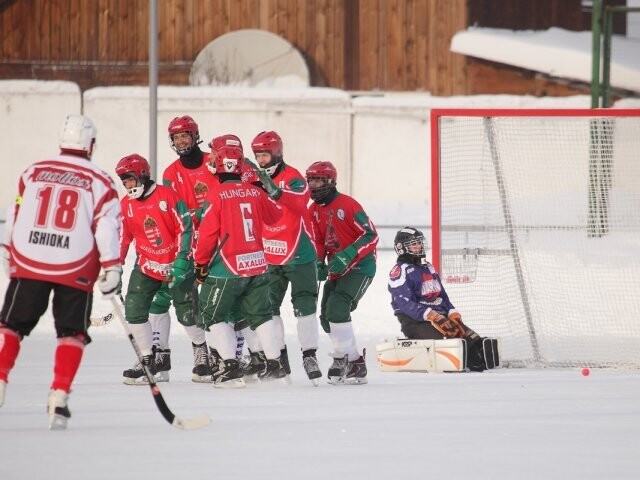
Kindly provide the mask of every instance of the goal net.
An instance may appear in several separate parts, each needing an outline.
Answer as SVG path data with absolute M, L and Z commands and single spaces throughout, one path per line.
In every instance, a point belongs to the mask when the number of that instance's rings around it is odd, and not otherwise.
M 464 321 L 481 335 L 499 337 L 502 360 L 510 366 L 602 366 L 640 369 L 640 110 L 433 110 L 431 116 L 432 182 L 432 258 L 450 297 L 463 316 Z

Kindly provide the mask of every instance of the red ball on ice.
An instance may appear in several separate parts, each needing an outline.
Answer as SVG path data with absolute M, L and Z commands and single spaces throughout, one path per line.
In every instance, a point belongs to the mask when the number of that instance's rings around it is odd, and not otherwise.
M 588 368 L 583 368 L 581 372 L 583 376 L 589 376 L 590 372 L 590 369 Z

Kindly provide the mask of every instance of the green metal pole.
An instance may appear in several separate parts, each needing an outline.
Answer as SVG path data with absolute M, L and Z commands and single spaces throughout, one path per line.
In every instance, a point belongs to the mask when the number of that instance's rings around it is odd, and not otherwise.
M 600 62 L 601 28 L 602 6 L 602 0 L 593 0 L 592 13 L 592 70 L 591 93 L 591 108 L 599 108 L 600 90 Z
M 608 7 L 604 9 L 603 27 L 604 25 L 603 40 L 603 50 L 602 54 L 603 58 L 602 71 L 602 83 L 601 87 L 602 91 L 602 106 L 606 108 L 610 107 L 611 96 L 610 75 L 611 53 L 611 48 L 613 24 L 613 13 Z

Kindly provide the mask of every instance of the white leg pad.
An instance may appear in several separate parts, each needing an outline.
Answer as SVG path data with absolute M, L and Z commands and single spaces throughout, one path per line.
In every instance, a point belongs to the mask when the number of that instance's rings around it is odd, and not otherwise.
M 260 341 L 255 331 L 251 330 L 252 329 L 248 327 L 241 330 L 241 332 L 244 336 L 245 342 L 249 350 L 252 352 L 263 351 L 261 346 Z
M 235 331 L 233 326 L 224 322 L 212 324 L 209 332 L 206 332 L 207 345 L 215 349 L 224 360 L 236 359 L 236 350 L 237 340 Z
M 376 351 L 378 364 L 382 372 L 422 372 L 431 373 L 464 371 L 466 366 L 466 348 L 465 341 L 460 339 L 426 340 L 399 339 L 392 342 L 387 342 L 376 345 Z
M 185 331 L 193 344 L 200 345 L 205 342 L 205 331 L 201 327 L 194 325 L 190 326 L 184 326 Z

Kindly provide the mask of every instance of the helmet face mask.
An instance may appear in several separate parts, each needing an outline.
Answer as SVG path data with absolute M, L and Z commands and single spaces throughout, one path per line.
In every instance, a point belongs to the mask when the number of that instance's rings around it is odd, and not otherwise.
M 180 155 L 187 155 L 200 143 L 199 128 L 197 124 L 192 117 L 187 115 L 180 117 L 175 117 L 169 124 L 168 129 L 170 144 L 173 150 Z M 183 136 L 177 137 L 177 134 L 187 133 L 190 138 L 189 145 L 183 142 Z
M 405 227 L 398 231 L 394 240 L 394 248 L 399 260 L 404 260 L 418 265 L 427 263 L 426 254 L 427 247 L 426 245 L 425 238 L 422 232 L 412 227 Z
M 312 200 L 316 201 L 320 201 L 332 192 L 335 191 L 337 180 L 337 171 L 331 162 L 321 161 L 312 164 L 306 171 L 306 178 L 309 185 Z
M 254 138 L 252 142 L 252 150 L 260 167 L 266 171 L 271 176 L 274 174 L 279 165 L 283 160 L 283 143 L 281 138 L 275 131 L 263 131 Z M 263 165 L 259 162 L 257 155 L 260 153 L 266 153 L 270 155 L 270 160 Z
M 84 155 L 90 159 L 95 148 L 95 143 L 97 131 L 93 123 L 88 117 L 81 115 L 68 115 L 60 133 L 60 140 L 59 147 L 61 150 Z
M 240 166 L 240 171 L 242 168 L 242 164 L 244 164 L 244 156 L 242 144 L 240 138 L 233 134 L 227 134 L 212 138 L 208 145 L 211 151 L 207 165 L 207 169 L 214 175 L 221 173 L 231 173 L 229 172 L 219 172 L 217 168 L 226 168 L 222 165 L 218 166 L 217 161 L 217 157 L 219 152 L 224 155 L 225 154 L 224 150 L 227 148 L 238 149 L 242 152 L 243 160 Z
M 116 172 L 123 183 L 128 180 L 135 179 L 135 186 L 131 187 L 126 186 L 128 198 L 135 199 L 142 197 L 150 181 L 150 166 L 147 160 L 143 157 L 137 154 L 133 154 L 122 158 L 116 166 Z

